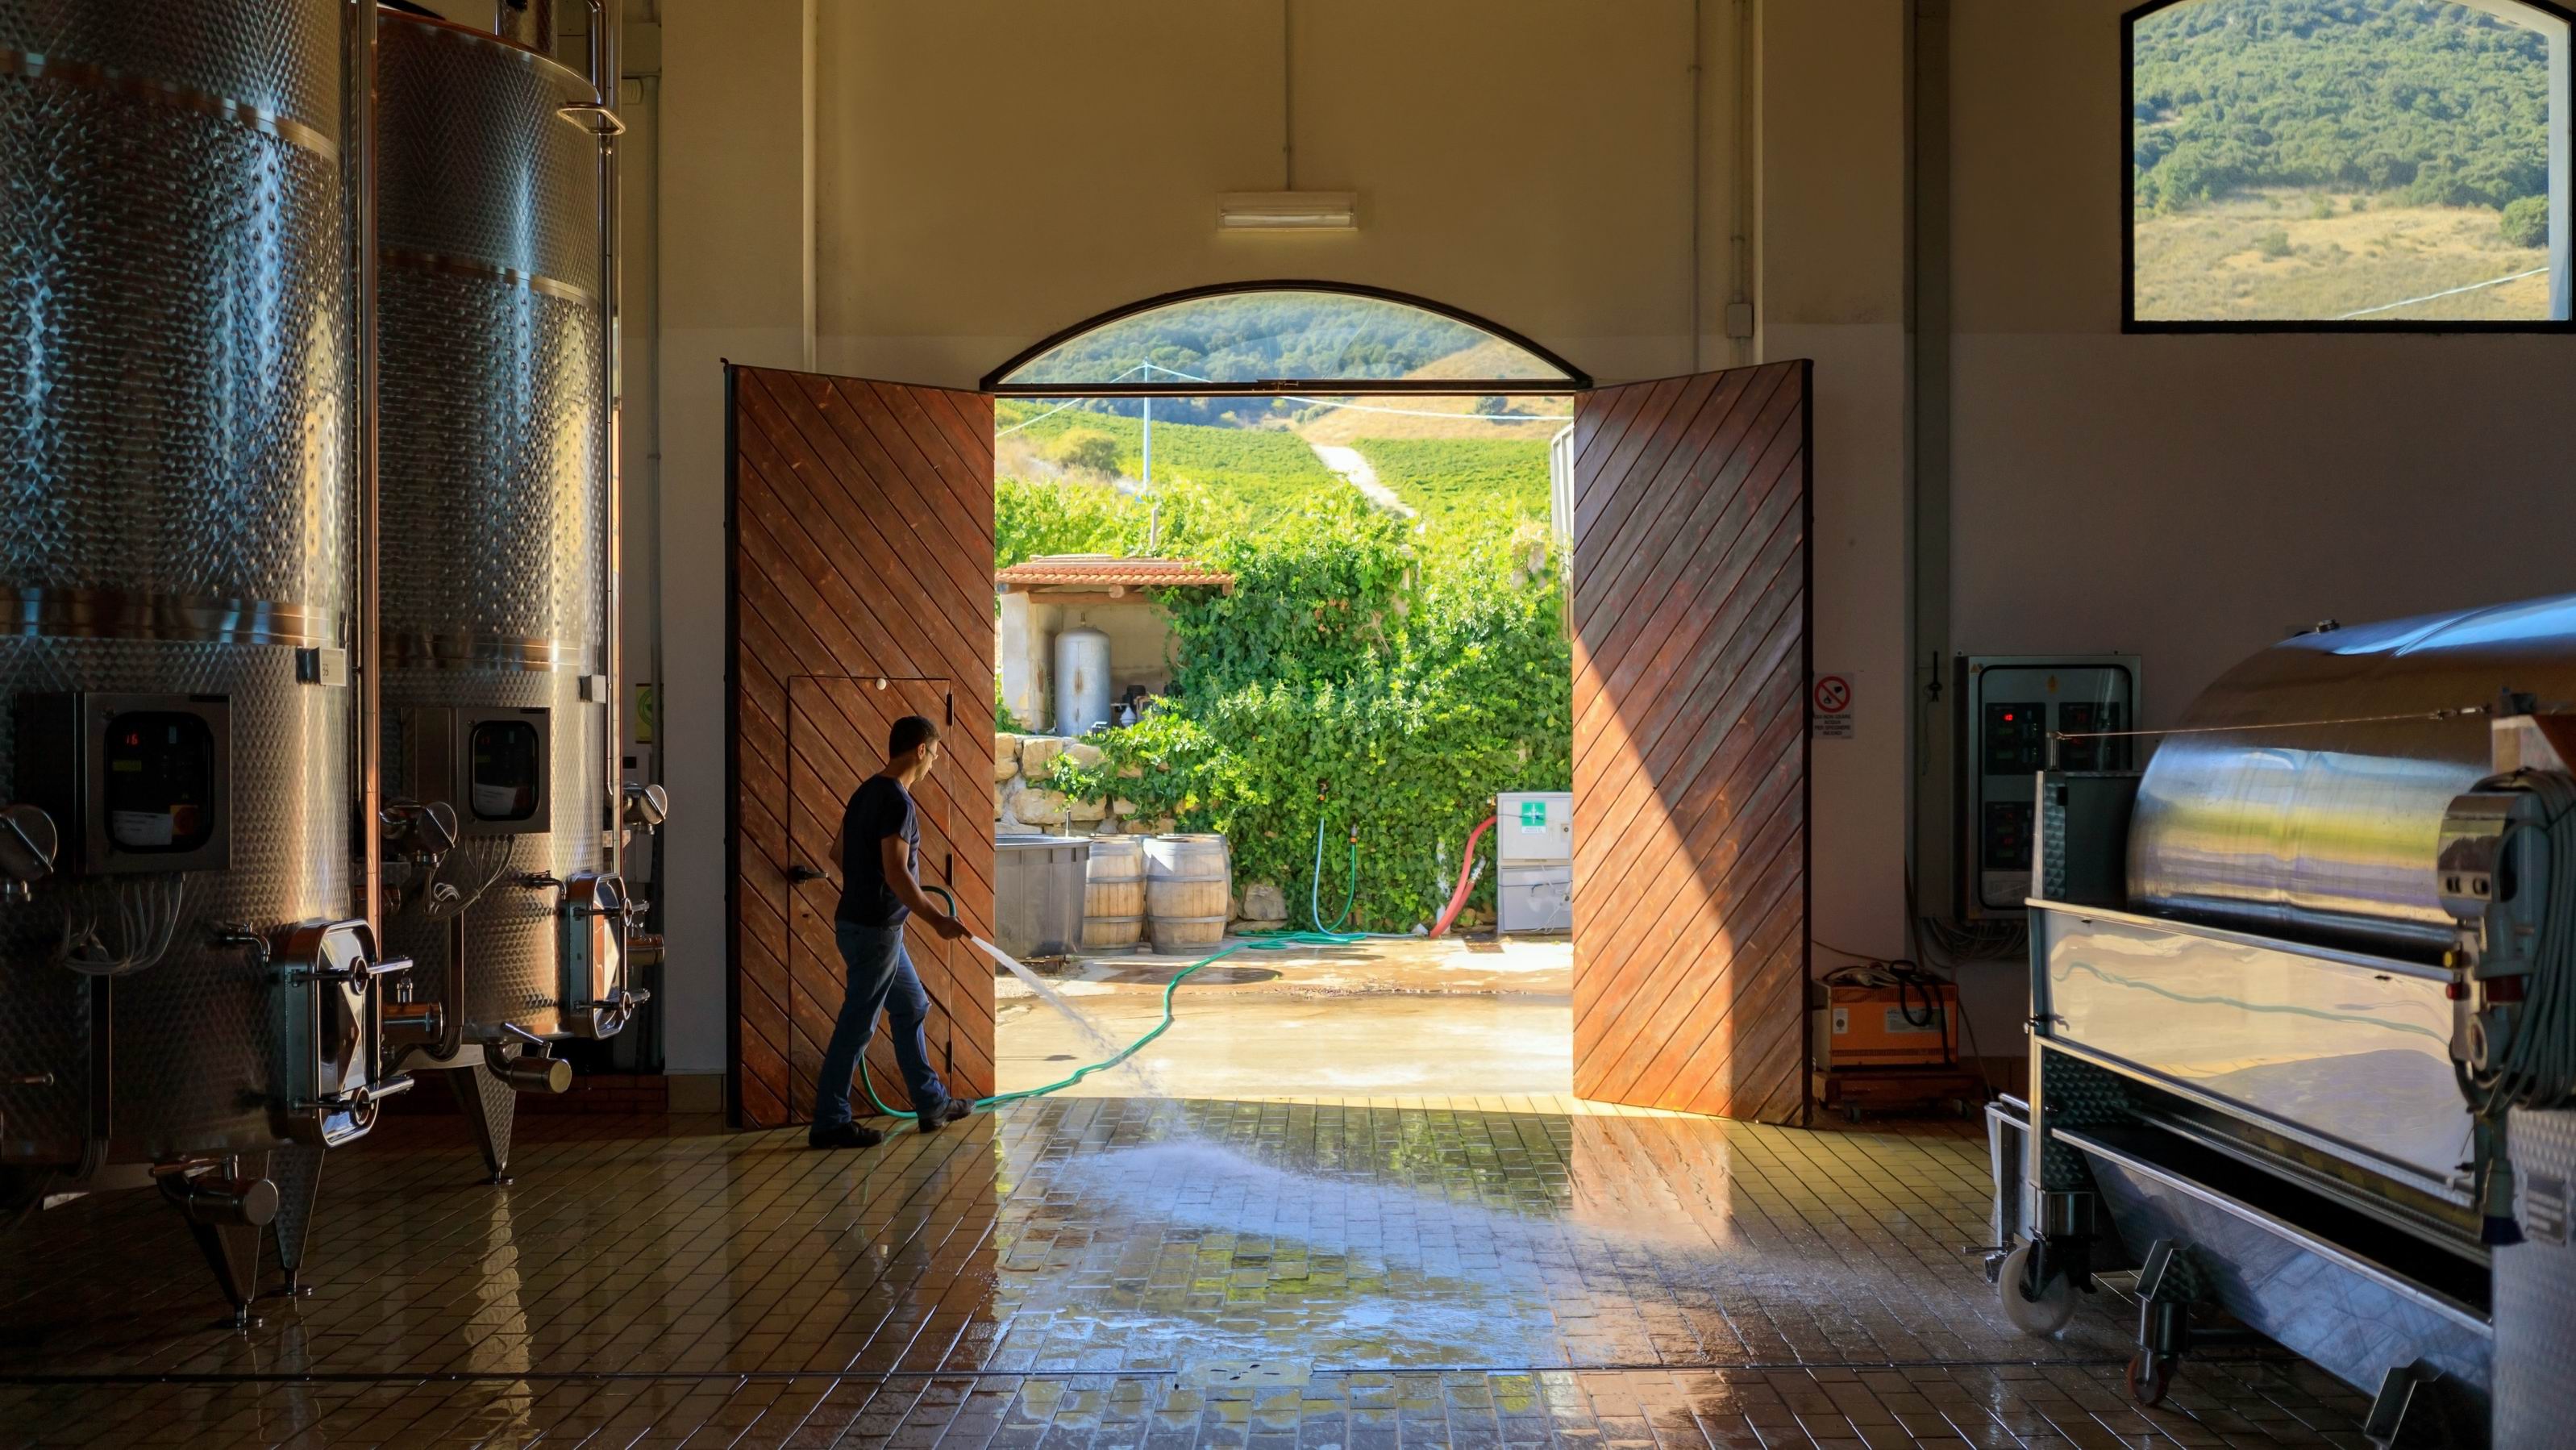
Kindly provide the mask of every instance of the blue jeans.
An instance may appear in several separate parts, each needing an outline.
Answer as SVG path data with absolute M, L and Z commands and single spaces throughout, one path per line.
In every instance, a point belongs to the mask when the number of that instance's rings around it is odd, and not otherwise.
M 903 925 L 879 928 L 838 921 L 835 939 L 847 967 L 847 992 L 820 1070 L 813 1123 L 816 1132 L 851 1123 L 854 1074 L 870 1040 L 879 1010 L 887 1014 L 894 1051 L 915 1111 L 935 1106 L 945 1099 L 944 1086 L 928 1059 L 924 1027 L 930 1002 L 905 949 Z

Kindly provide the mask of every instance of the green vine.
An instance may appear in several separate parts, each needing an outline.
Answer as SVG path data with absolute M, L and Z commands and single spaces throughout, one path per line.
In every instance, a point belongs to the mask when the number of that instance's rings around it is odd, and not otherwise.
M 1502 791 L 1570 789 L 1570 661 L 1555 570 L 1530 567 L 1529 524 L 1504 516 L 1438 536 L 1351 498 L 1326 496 L 1212 551 L 1237 578 L 1231 594 L 1174 593 L 1162 601 L 1173 614 L 1178 665 L 1173 697 L 1133 728 L 1095 734 L 1104 758 L 1091 767 L 1060 760 L 1051 783 L 1082 797 L 1124 796 L 1149 814 L 1229 837 L 1237 880 L 1281 884 L 1301 925 L 1313 883 L 1317 822 L 1328 835 L 1323 887 L 1336 905 L 1347 884 L 1347 831 L 1360 832 L 1360 877 L 1354 926 L 1394 932 L 1435 921 L 1454 884 L 1462 844 Z M 1491 910 L 1491 870 L 1472 900 Z

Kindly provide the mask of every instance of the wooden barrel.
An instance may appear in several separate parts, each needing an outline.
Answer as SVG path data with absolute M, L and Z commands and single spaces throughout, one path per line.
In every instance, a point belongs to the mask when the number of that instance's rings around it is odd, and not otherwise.
M 1146 908 L 1149 929 L 1156 949 L 1212 946 L 1221 940 L 1227 920 L 1230 872 L 1224 836 L 1211 834 L 1174 834 L 1145 838 Z
M 1145 891 L 1143 837 L 1103 835 L 1092 838 L 1084 893 L 1082 945 L 1085 950 L 1122 950 L 1135 946 L 1143 937 Z

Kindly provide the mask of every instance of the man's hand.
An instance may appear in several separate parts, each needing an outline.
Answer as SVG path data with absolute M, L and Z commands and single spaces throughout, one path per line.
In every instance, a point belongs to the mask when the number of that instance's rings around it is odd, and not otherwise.
M 928 918 L 931 927 L 941 939 L 953 941 L 965 938 L 970 934 L 968 928 L 954 916 L 938 914 Z

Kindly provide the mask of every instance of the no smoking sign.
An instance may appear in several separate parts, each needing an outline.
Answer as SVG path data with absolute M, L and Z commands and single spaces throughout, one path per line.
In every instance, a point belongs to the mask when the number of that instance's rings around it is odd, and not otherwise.
M 1821 739 L 1851 739 L 1854 735 L 1852 709 L 1855 695 L 1850 676 L 1846 673 L 1828 673 L 1817 676 L 1811 690 L 1811 730 L 1814 737 Z

